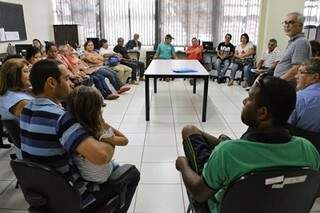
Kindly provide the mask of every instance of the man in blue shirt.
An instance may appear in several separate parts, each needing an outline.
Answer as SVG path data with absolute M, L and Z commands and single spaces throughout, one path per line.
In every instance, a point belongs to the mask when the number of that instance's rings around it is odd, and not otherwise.
M 91 137 L 89 133 L 78 123 L 74 119 L 63 116 L 65 113 L 61 105 L 62 98 L 69 94 L 72 86 L 67 69 L 63 64 L 58 65 L 56 61 L 50 60 L 42 60 L 33 65 L 30 76 L 30 80 L 33 92 L 36 96 L 22 111 L 20 118 L 22 157 L 31 161 L 46 165 L 61 173 L 66 180 L 70 181 L 75 189 L 79 191 L 81 198 L 81 209 L 85 210 L 94 209 L 107 203 L 108 200 L 118 194 L 117 189 L 111 186 L 107 183 L 99 184 L 92 182 L 84 181 L 81 177 L 78 170 L 73 164 L 69 156 L 76 154 L 80 154 L 93 164 L 100 165 L 111 160 L 114 152 L 114 147 L 107 143 L 102 143 Z M 139 173 L 137 169 L 132 177 L 125 179 L 128 185 L 126 201 L 124 209 L 128 210 L 137 185 L 139 181 Z
M 296 107 L 289 119 L 288 123 L 299 128 L 313 132 L 320 133 L 320 58 L 310 58 L 303 63 L 300 67 L 298 71 L 297 78 L 297 89 L 299 90 L 297 93 L 297 100 Z

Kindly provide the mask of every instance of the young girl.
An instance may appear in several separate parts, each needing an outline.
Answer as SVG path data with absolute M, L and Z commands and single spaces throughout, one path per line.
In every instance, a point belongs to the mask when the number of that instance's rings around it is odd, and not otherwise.
M 91 87 L 83 86 L 79 86 L 74 89 L 66 99 L 67 109 L 76 120 L 94 137 L 98 140 L 105 143 L 109 143 L 115 146 L 124 146 L 128 144 L 128 139 L 120 132 L 105 122 L 102 116 L 102 112 L 103 98 L 97 89 Z M 81 155 L 75 155 L 73 159 L 76 165 L 79 170 L 81 175 L 85 180 L 100 183 L 106 182 L 111 173 L 118 165 L 113 161 L 107 162 L 103 165 L 96 165 L 90 162 Z

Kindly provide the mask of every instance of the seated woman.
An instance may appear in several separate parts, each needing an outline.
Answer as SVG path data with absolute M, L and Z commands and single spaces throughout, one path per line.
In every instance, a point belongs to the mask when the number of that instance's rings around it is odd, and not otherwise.
M 237 46 L 235 50 L 234 59 L 231 65 L 231 71 L 230 80 L 228 84 L 228 86 L 234 85 L 233 84 L 233 83 L 237 70 L 246 70 L 250 70 L 253 64 L 253 55 L 255 54 L 254 49 L 252 42 L 249 42 L 249 38 L 248 34 L 245 33 L 241 35 L 240 40 L 240 44 L 238 45 Z M 249 76 L 244 76 L 244 81 L 242 85 L 245 88 L 249 86 Z M 245 71 L 244 74 L 248 74 L 249 72 L 250 71 Z
M 122 133 L 105 122 L 102 116 L 102 109 L 103 99 L 96 89 L 91 87 L 79 86 L 72 91 L 68 96 L 66 100 L 67 106 L 67 110 L 76 121 L 84 128 L 88 131 L 90 135 L 103 143 L 108 143 L 114 146 L 124 146 L 128 144 L 128 140 Z M 100 165 L 97 165 L 92 163 L 82 156 L 77 154 L 72 158 L 75 164 L 79 170 L 82 177 L 87 181 L 95 182 L 100 183 L 104 183 L 109 177 L 113 170 L 119 166 L 113 161 Z
M 111 69 L 103 65 L 105 60 L 101 55 L 94 51 L 94 46 L 93 42 L 89 40 L 90 41 L 85 42 L 84 46 L 85 50 L 84 55 L 82 59 L 88 63 L 89 67 L 93 67 L 97 68 L 97 72 L 105 77 L 109 79 L 110 82 L 119 93 L 120 90 L 120 94 L 122 92 L 128 91 L 131 87 L 126 87 L 123 82 L 121 82 L 117 73 Z
M 42 57 L 41 52 L 39 48 L 32 46 L 34 47 L 30 47 L 27 49 L 26 56 L 26 60 L 28 61 L 29 65 L 33 65 L 34 64 L 38 61 L 42 59 Z
M 65 65 L 68 69 L 70 76 L 77 77 L 72 81 L 86 78 L 86 74 L 77 69 L 72 67 L 73 65 L 69 63 L 68 59 L 62 55 L 59 54 L 56 45 L 52 44 L 53 43 L 48 43 L 46 47 L 46 50 L 47 58 L 50 59 L 56 60 L 60 62 Z M 91 75 L 88 75 L 96 87 L 101 93 L 104 98 L 108 100 L 111 100 L 119 98 L 119 96 L 111 92 L 104 80 L 104 77 L 96 73 L 91 73 Z
M 117 72 L 119 77 L 122 82 L 122 83 L 126 83 L 129 77 L 130 75 L 131 77 L 132 70 L 131 68 L 122 64 L 120 64 L 121 55 L 114 52 L 108 45 L 108 41 L 105 39 L 101 39 L 99 43 L 100 48 L 99 50 L 99 54 L 104 57 L 104 59 L 108 60 L 108 64 L 111 68 L 112 69 Z M 115 60 L 112 64 L 112 59 L 116 59 Z
M 4 63 L 1 67 L 0 72 L 0 114 L 2 120 L 16 120 L 18 123 L 22 109 L 27 105 L 29 101 L 33 99 L 32 95 L 29 91 L 31 85 L 29 79 L 29 69 L 27 60 L 21 59 L 11 58 Z M 17 150 L 17 156 L 19 157 L 21 156 L 19 150 Z

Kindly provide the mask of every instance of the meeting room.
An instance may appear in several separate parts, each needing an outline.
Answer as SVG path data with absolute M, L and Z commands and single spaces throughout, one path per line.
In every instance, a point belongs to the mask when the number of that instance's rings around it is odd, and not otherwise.
M 236 213 L 320 213 L 320 0 L 72 0 L 0 0 L 0 213 Z

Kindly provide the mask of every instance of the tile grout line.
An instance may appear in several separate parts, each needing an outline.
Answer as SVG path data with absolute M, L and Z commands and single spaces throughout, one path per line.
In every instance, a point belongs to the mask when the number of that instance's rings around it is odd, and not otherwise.
M 169 88 L 170 90 L 170 95 L 171 109 L 172 109 L 174 125 L 173 126 L 175 134 L 176 148 L 176 150 L 179 157 L 178 143 L 176 135 L 177 136 L 175 121 L 175 116 L 173 111 L 173 107 L 171 93 L 171 88 Z M 186 207 L 185 209 L 186 203 L 184 196 L 183 190 L 184 184 L 181 174 L 179 174 L 180 186 L 181 191 L 182 201 L 184 212 L 187 212 Z M 186 91 L 186 87 L 183 80 L 184 88 L 184 92 L 187 92 L 188 93 L 187 89 Z M 188 95 L 189 99 L 191 98 Z M 193 104 L 192 104 L 193 108 L 194 108 Z M 192 102 L 192 101 L 191 99 L 191 104 Z
M 144 142 L 142 147 L 142 151 L 140 161 L 140 178 L 141 178 L 143 158 L 144 154 L 144 152 L 146 144 L 147 131 L 149 127 L 149 122 L 146 121 L 146 123 L 147 123 L 145 127 Z M 141 182 L 140 184 L 140 181 L 137 187 L 135 198 L 135 201 L 133 209 L 133 213 L 135 212 L 138 198 L 138 194 Z M 151 93 L 150 96 L 150 105 L 152 100 L 153 94 L 153 93 Z M 129 107 L 128 107 L 125 114 L 126 114 Z M 145 87 L 145 82 L 144 85 Z M 150 83 L 149 86 L 150 88 Z M 150 90 L 149 91 L 150 93 Z

